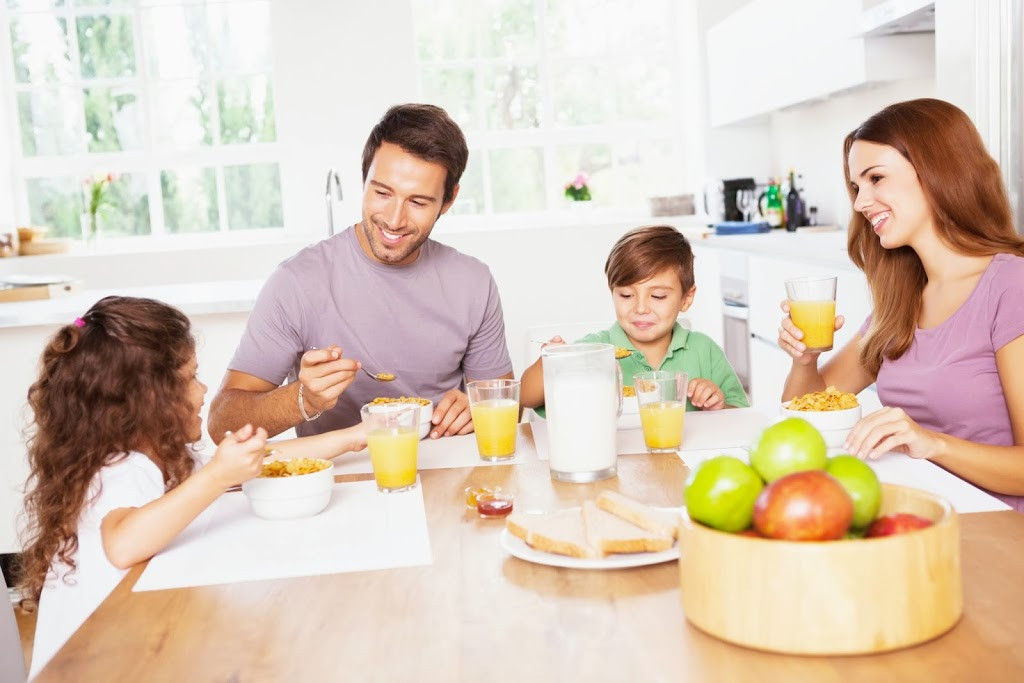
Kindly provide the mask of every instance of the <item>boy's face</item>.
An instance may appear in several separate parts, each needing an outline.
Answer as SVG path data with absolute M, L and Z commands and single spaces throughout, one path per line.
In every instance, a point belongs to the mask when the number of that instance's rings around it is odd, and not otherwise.
M 679 313 L 687 310 L 692 303 L 696 288 L 692 286 L 688 292 L 683 292 L 676 268 L 668 268 L 659 272 L 649 279 L 635 284 L 612 288 L 612 294 L 617 320 L 629 338 L 636 344 L 650 344 L 671 336 L 673 327 Z

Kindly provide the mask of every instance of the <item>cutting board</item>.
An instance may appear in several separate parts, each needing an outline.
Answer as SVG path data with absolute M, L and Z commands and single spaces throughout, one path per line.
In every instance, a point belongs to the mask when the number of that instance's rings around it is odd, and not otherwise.
M 78 290 L 81 285 L 80 281 L 73 280 L 67 282 L 52 284 L 26 285 L 14 285 L 0 282 L 0 303 L 38 300 L 54 298 L 67 295 Z

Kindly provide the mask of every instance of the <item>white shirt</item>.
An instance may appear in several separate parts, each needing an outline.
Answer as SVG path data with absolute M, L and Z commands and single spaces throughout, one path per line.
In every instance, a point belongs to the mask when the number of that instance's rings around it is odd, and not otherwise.
M 127 572 L 112 565 L 103 550 L 100 528 L 103 519 L 113 510 L 121 508 L 137 508 L 161 497 L 165 492 L 163 477 L 159 469 L 144 453 L 132 452 L 123 460 L 103 468 L 93 479 L 78 525 L 78 547 L 74 557 L 77 570 L 65 581 L 68 566 L 55 563 L 56 578 L 50 577 L 40 595 L 30 676 L 34 677 L 118 584 Z

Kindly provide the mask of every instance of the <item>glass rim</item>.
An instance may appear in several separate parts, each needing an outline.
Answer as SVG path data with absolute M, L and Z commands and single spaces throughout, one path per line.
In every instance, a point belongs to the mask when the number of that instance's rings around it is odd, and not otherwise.
M 580 343 L 550 345 L 541 349 L 541 356 L 549 356 L 558 354 L 567 355 L 583 355 L 589 353 L 596 353 L 607 349 L 614 351 L 614 344 L 595 342 L 582 342 Z
M 791 278 L 784 280 L 785 284 L 796 283 L 807 283 L 824 282 L 837 280 L 837 276 L 825 276 L 821 277 L 813 276 L 803 276 L 799 277 Z
M 521 379 L 515 379 L 504 378 L 500 379 L 491 379 L 473 380 L 466 383 L 467 390 L 471 386 L 481 388 L 502 388 L 515 386 L 521 384 Z
M 676 379 L 680 377 L 688 377 L 688 373 L 684 371 L 657 370 L 655 371 L 646 371 L 635 373 L 633 376 L 635 380 L 638 377 L 642 379 L 651 379 L 655 380 L 664 379 Z

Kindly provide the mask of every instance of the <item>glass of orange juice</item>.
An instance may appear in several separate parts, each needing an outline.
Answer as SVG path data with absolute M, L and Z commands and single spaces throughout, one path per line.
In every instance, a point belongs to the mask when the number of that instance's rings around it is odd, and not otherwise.
M 361 417 L 367 428 L 367 441 L 373 472 L 379 491 L 387 493 L 404 491 L 414 488 L 416 484 L 419 435 L 419 414 L 421 406 L 417 404 L 392 403 L 388 404 L 367 404 L 361 410 Z
M 638 400 L 641 424 L 646 446 L 649 452 L 677 452 L 681 446 L 683 436 L 687 398 L 688 375 L 684 372 L 668 371 L 653 371 L 634 374 L 633 381 L 636 395 Z
M 513 379 L 474 380 L 467 384 L 467 389 L 478 449 L 481 459 L 491 461 L 507 459 L 515 455 L 519 416 L 520 381 Z
M 790 310 L 790 316 L 793 322 L 804 334 L 802 341 L 807 347 L 806 351 L 817 352 L 832 350 L 835 327 L 835 306 L 837 277 L 801 277 L 786 280 L 785 284 Z

